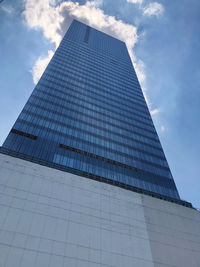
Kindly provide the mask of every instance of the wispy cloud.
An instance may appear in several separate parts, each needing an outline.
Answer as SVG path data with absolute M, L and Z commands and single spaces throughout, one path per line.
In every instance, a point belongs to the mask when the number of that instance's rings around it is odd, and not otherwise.
M 149 16 L 159 16 L 164 12 L 164 8 L 163 5 L 157 2 L 151 2 L 153 3 L 149 3 L 146 7 L 143 8 L 143 14 Z
M 51 59 L 54 53 L 54 51 L 50 50 L 48 52 L 48 56 L 46 57 L 39 57 L 35 63 L 35 64 L 32 69 L 33 81 L 36 84 L 37 83 L 46 67 Z
M 143 3 L 143 0 L 127 0 L 128 3 L 141 4 Z
M 148 5 L 144 6 L 144 0 L 125 0 L 129 3 L 138 4 L 138 7 L 142 10 L 143 14 L 143 15 L 148 16 L 157 16 L 157 17 L 161 15 L 164 11 L 164 9 L 163 5 L 157 2 L 150 2 Z
M 160 110 L 156 108 L 156 109 L 151 110 L 150 112 L 152 116 L 153 116 L 159 113 L 160 111 Z
M 104 0 L 93 0 L 94 5 L 97 7 L 99 7 L 103 5 Z
M 12 6 L 8 5 L 1 5 L 0 8 L 5 12 L 10 15 L 14 13 L 14 8 Z
M 161 125 L 160 130 L 162 132 L 166 131 L 166 130 L 165 126 Z

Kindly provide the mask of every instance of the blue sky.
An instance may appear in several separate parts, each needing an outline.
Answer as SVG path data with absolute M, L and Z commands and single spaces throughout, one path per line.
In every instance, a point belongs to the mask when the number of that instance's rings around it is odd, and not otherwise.
M 38 79 L 73 18 L 83 21 L 126 42 L 143 89 L 157 130 L 177 186 L 182 199 L 192 202 L 194 206 L 200 208 L 200 166 L 199 145 L 200 129 L 199 117 L 200 109 L 200 37 L 199 32 L 200 18 L 199 14 L 200 6 L 200 0 L 175 0 L 171 1 L 167 0 L 152 1 L 144 0 L 100 0 L 92 1 L 24 0 L 4 0 L 0 5 L 0 86 L 1 90 L 0 107 L 0 143 L 2 144 L 28 97 L 34 88 L 34 84 Z

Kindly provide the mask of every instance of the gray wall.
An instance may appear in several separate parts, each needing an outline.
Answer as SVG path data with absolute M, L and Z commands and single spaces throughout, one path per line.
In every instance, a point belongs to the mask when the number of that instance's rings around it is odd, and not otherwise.
M 164 266 L 200 267 L 200 212 L 171 203 L 98 182 L 15 158 L 0 154 L 0 267 L 29 267 L 33 266 L 50 267 L 68 266 L 73 267 L 98 267 L 102 266 L 125 267 L 133 266 L 140 267 Z

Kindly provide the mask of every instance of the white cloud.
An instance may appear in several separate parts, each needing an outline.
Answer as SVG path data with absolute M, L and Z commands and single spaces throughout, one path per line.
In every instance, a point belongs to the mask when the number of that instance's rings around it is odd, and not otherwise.
M 127 2 L 137 4 L 142 4 L 143 2 L 143 0 L 127 0 Z
M 160 128 L 160 131 L 163 132 L 166 130 L 165 126 L 162 125 Z
M 162 6 L 163 5 L 157 2 L 152 2 L 151 4 L 150 2 L 148 6 L 147 4 L 147 6 L 143 8 L 143 14 L 149 16 L 154 16 L 152 15 L 159 16 L 164 12 L 164 7 Z
M 152 15 L 159 16 L 163 13 L 164 9 L 164 8 L 161 3 L 155 2 L 151 2 L 146 6 L 144 8 L 144 0 L 126 0 L 128 3 L 139 4 L 139 8 L 143 11 L 143 15 L 150 16 L 154 16 Z
M 54 51 L 50 50 L 48 52 L 48 56 L 43 58 L 41 57 L 39 57 L 35 63 L 35 64 L 32 69 L 33 80 L 35 84 L 37 83 L 45 69 L 52 57 L 54 53 Z
M 61 37 L 58 31 L 61 27 L 61 23 L 64 21 L 64 17 L 60 15 L 59 8 L 53 6 L 52 1 L 50 0 L 41 0 L 37 1 L 31 0 L 25 0 L 25 9 L 23 13 L 25 17 L 26 22 L 30 28 L 41 29 L 42 29 L 45 37 L 49 39 L 58 46 L 61 40 Z
M 98 7 L 102 6 L 103 4 L 103 0 L 93 0 L 95 6 Z
M 121 20 L 117 20 L 114 16 L 110 16 L 104 13 L 104 11 L 97 6 L 103 2 L 98 0 L 94 1 L 88 1 L 83 5 L 70 1 L 66 1 L 59 4 L 59 2 L 54 0 L 38 0 L 36 3 L 35 0 L 25 0 L 25 9 L 23 13 L 27 24 L 31 28 L 42 30 L 45 37 L 49 39 L 57 47 L 73 19 L 75 18 L 89 25 L 115 37 L 122 40 L 126 43 L 128 49 L 139 79 L 143 86 L 146 77 L 144 71 L 144 63 L 136 58 L 133 52 L 133 47 L 138 40 L 137 29 L 135 26 L 125 23 Z M 46 59 L 39 58 L 32 70 L 35 84 L 45 68 L 45 63 L 48 64 L 50 56 L 48 55 Z M 40 63 L 42 67 L 38 67 Z
M 137 76 L 140 82 L 144 87 L 143 90 L 146 91 L 145 86 L 146 75 L 145 74 L 145 65 L 143 61 L 139 59 L 135 58 L 135 57 L 132 51 L 129 50 L 129 53 L 132 58 L 132 60 L 134 64 L 135 70 L 137 74 Z
M 160 111 L 160 110 L 156 108 L 156 109 L 151 110 L 150 112 L 152 116 L 153 116 L 159 113 Z
M 145 100 L 150 110 L 151 106 L 151 104 L 147 96 L 146 79 L 145 69 L 145 65 L 143 61 L 139 59 L 136 58 L 133 53 L 131 49 L 131 52 L 129 48 L 129 53 L 133 63 L 135 71 L 136 71 L 137 76 L 140 83 Z
M 133 47 L 137 40 L 137 29 L 134 25 L 127 24 L 120 20 L 116 20 L 115 16 L 111 16 L 104 14 L 103 10 L 102 10 L 96 6 L 101 2 L 97 1 L 87 1 L 85 5 L 80 5 L 79 3 L 75 3 L 71 1 L 66 1 L 57 6 L 52 6 L 49 0 L 41 0 L 37 1 L 37 3 L 33 0 L 25 0 L 25 9 L 24 13 L 25 19 L 29 27 L 37 29 L 42 29 L 44 34 L 46 38 L 48 38 L 58 46 L 63 36 L 74 17 L 80 20 L 113 36 L 126 41 L 127 45 Z
M 14 13 L 14 8 L 12 6 L 8 5 L 2 5 L 0 8 L 5 12 L 9 14 L 9 15 Z

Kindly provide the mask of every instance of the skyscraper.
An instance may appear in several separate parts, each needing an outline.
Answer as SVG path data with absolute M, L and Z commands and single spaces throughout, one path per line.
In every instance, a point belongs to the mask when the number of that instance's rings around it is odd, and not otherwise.
M 99 180 L 105 181 L 132 189 L 137 189 L 144 192 L 154 194 L 165 198 L 179 200 L 179 196 L 155 129 L 127 50 L 125 43 L 92 28 L 77 21 L 73 21 L 68 31 L 29 99 L 10 132 L 3 146 L 9 153 L 45 164 L 54 167 L 59 167 L 68 171 Z
M 2 196 L 0 200 L 1 209 L 0 224 L 0 265 L 8 267 L 42 266 L 99 267 L 135 266 L 139 267 L 184 266 L 199 267 L 200 237 L 198 231 L 200 224 L 200 215 L 188 202 L 181 200 L 178 193 L 133 67 L 125 43 L 80 22 L 74 20 L 19 116 L 0 150 L 0 188 Z

